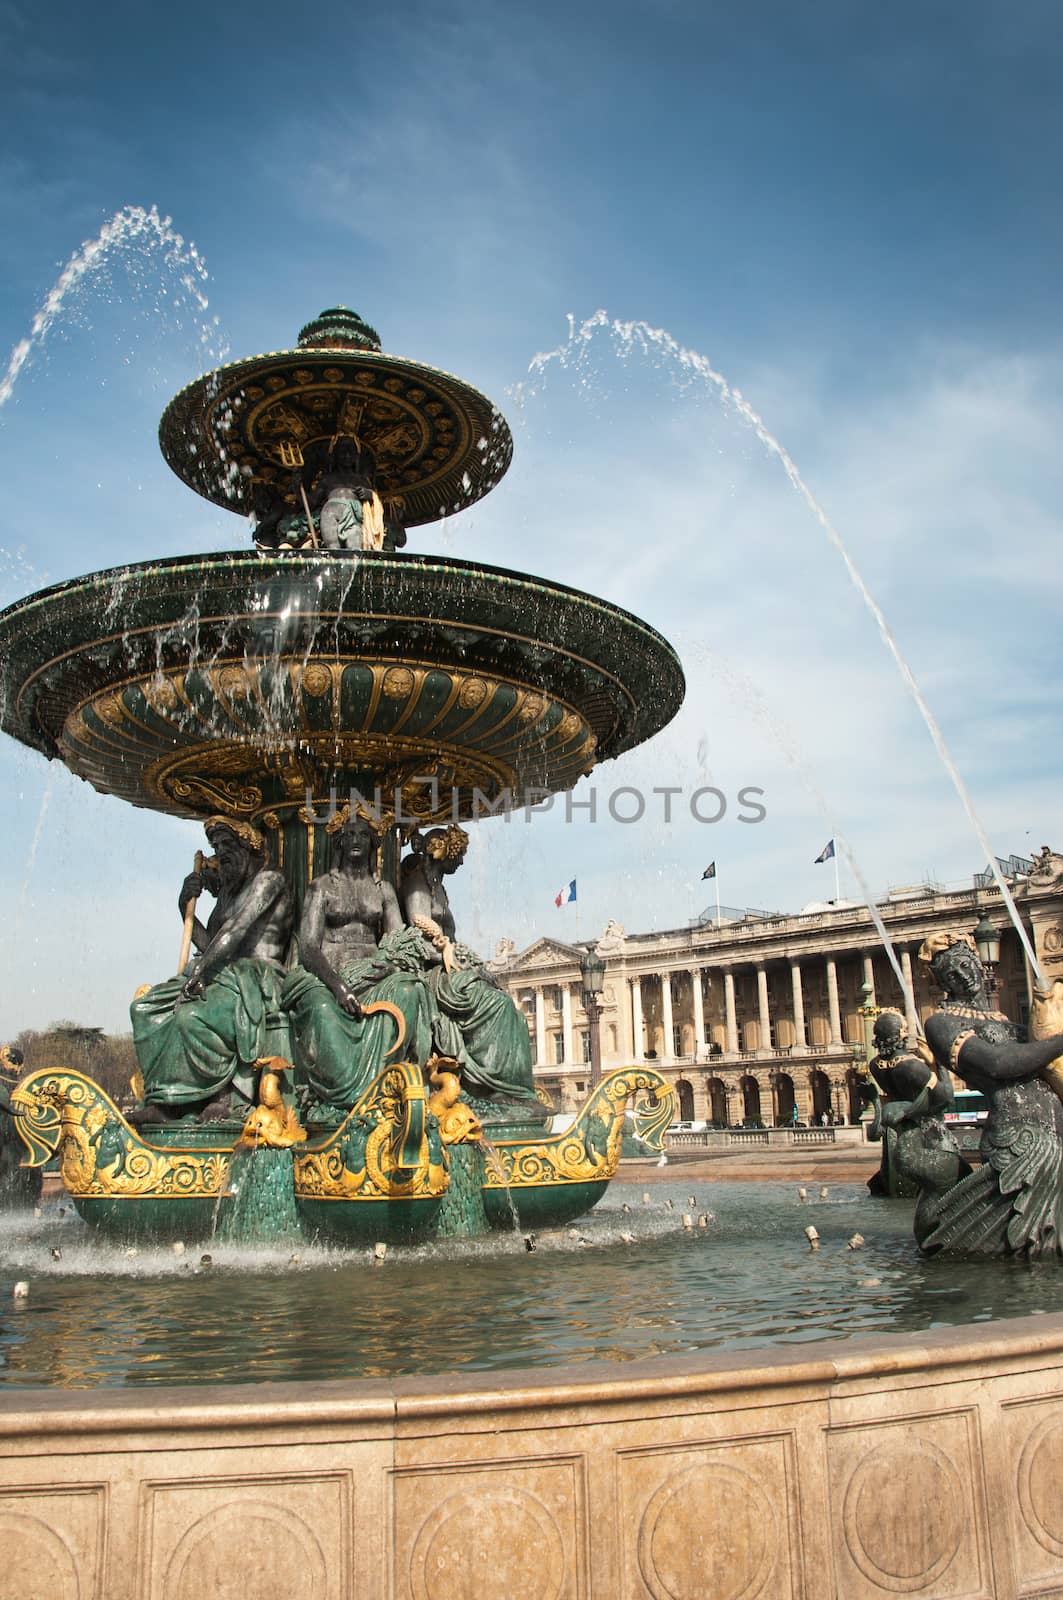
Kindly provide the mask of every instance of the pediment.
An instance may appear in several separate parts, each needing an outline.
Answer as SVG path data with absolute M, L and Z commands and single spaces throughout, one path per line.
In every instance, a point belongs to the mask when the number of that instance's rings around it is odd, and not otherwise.
M 538 940 L 521 952 L 513 956 L 506 968 L 507 975 L 528 975 L 541 970 L 551 970 L 561 966 L 578 966 L 581 952 L 579 948 L 545 937 Z

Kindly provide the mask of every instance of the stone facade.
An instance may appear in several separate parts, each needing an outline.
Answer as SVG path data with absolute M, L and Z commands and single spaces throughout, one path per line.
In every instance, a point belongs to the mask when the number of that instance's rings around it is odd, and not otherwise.
M 629 934 L 612 923 L 596 946 L 606 965 L 600 1034 L 603 1071 L 648 1059 L 678 1088 L 677 1117 L 727 1126 L 788 1123 L 795 1105 L 799 1120 L 810 1123 L 828 1111 L 851 1121 L 858 1111 L 857 1077 L 867 1049 L 863 985 L 870 984 L 871 1003 L 909 1011 L 866 907 L 829 906 L 799 915 L 752 917 L 655 933 Z M 505 940 L 492 969 L 525 1014 L 533 1040 L 536 1076 L 560 1110 L 575 1110 L 590 1092 L 589 1027 L 581 1002 L 580 946 L 545 937 L 519 953 Z M 920 889 L 894 892 L 878 910 L 914 997 L 919 1021 L 936 1007 L 938 996 L 915 954 L 928 934 L 942 927 L 972 931 L 985 911 L 1001 934 L 998 1003 L 1014 1020 L 1024 1020 L 1030 1003 L 1025 958 L 996 887 L 947 892 Z M 1015 885 L 1018 908 L 1048 977 L 1063 976 L 1063 885 Z
M 214 1389 L 11 1393 L 0 1415 L 0 1511 L 5 1595 L 77 1600 L 467 1600 L 490 1594 L 533 1600 L 882 1600 L 902 1593 L 944 1600 L 1052 1600 L 1063 1592 L 1063 1316 L 1045 1316 L 989 1326 L 804 1346 L 800 1352 L 701 1353 L 652 1361 L 508 1374 Z

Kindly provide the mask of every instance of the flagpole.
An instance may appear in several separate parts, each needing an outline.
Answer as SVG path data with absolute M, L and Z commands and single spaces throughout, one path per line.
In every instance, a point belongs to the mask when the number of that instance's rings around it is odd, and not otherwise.
M 836 842 L 834 842 L 834 851 L 833 855 L 835 872 L 835 883 L 836 887 L 835 904 L 837 904 L 840 900 L 839 860 Z
M 716 899 L 717 919 L 717 929 L 720 925 L 721 917 L 719 879 L 718 870 L 715 874 Z

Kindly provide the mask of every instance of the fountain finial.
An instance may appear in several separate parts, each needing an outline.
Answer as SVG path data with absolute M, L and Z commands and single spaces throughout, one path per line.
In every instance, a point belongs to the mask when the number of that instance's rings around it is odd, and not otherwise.
M 355 312 L 342 305 L 325 310 L 300 330 L 297 344 L 302 348 L 334 348 L 381 351 L 381 340 L 376 331 Z

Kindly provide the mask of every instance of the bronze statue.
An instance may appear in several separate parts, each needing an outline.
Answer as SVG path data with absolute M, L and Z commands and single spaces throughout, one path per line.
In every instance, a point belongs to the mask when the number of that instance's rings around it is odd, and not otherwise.
M 941 1008 L 926 1021 L 926 1035 L 944 1084 L 950 1070 L 985 1096 L 989 1109 L 981 1143 L 982 1166 L 940 1194 L 916 1224 L 916 1236 L 923 1250 L 1034 1256 L 1063 1254 L 1063 1104 L 1043 1074 L 1063 1052 L 1063 1032 L 1028 1042 L 1025 1031 L 988 1003 L 984 970 L 970 934 L 944 931 L 930 937 L 919 952 L 946 994 Z
M 382 549 L 384 537 L 384 526 L 381 502 L 374 490 L 370 456 L 353 437 L 341 436 L 332 449 L 328 468 L 317 481 L 310 503 L 311 512 L 317 512 L 322 547 L 329 550 Z
M 470 1095 L 522 1101 L 537 1108 L 530 1038 L 526 1022 L 507 993 L 500 987 L 476 952 L 456 941 L 456 928 L 444 880 L 458 870 L 465 860 L 469 837 L 463 828 L 453 825 L 412 835 L 412 852 L 401 863 L 400 889 L 405 917 L 424 937 L 426 948 L 425 979 L 433 994 L 440 1018 L 435 1030 L 438 1053 L 457 1059 L 465 1091 Z
M 291 898 L 282 874 L 268 865 L 263 837 L 248 823 L 216 815 L 204 825 L 215 854 L 215 860 L 185 879 L 179 897 L 180 914 L 205 890 L 217 898 L 206 926 L 194 916 L 191 931 L 196 955 L 182 973 L 151 988 L 132 1002 L 131 1015 L 137 1057 L 144 1081 L 144 1105 L 130 1117 L 138 1123 L 207 1112 L 213 1117 L 228 1114 L 230 1088 L 253 1102 L 255 1065 L 261 1056 L 287 1053 L 287 1027 L 279 1002 L 292 920 Z
M 368 819 L 345 806 L 327 826 L 334 839 L 334 861 L 329 871 L 312 882 L 307 891 L 299 931 L 300 965 L 289 974 L 284 987 L 284 1004 L 291 1014 L 294 1059 L 315 1101 L 348 1110 L 394 1055 L 394 1046 L 401 1044 L 402 1058 L 424 1064 L 432 1052 L 431 1002 L 420 976 L 420 938 L 405 928 L 395 891 L 375 870 L 376 846 Z
M 883 1140 L 880 1167 L 867 1184 L 870 1194 L 921 1198 L 915 1220 L 916 1232 L 932 1227 L 936 1197 L 971 1171 L 943 1117 L 953 1101 L 951 1078 L 936 1071 L 932 1053 L 924 1040 L 917 1040 L 914 1049 L 909 1049 L 907 1019 L 890 1008 L 882 1011 L 874 1024 L 873 1039 L 878 1051 L 869 1064 L 869 1072 L 877 1093 L 869 1138 Z

